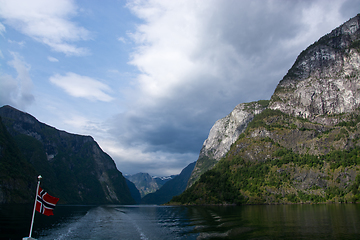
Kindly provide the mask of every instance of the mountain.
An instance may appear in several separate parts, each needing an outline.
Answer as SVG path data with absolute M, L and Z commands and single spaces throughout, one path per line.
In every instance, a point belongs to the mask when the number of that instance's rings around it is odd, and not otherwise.
M 36 183 L 36 172 L 34 168 L 31 164 L 27 162 L 25 158 L 20 151 L 11 135 L 8 132 L 2 122 L 0 116 L 0 203 L 25 203 L 34 198 L 33 196 L 35 193 Z
M 6 128 L 6 132 L 3 128 L 4 135 L 8 134 L 1 146 L 0 161 L 3 166 L 4 162 L 9 170 L 0 177 L 10 183 L 10 187 L 4 186 L 3 179 L 1 184 L 2 194 L 10 189 L 16 192 L 22 192 L 26 193 L 30 187 L 31 192 L 35 192 L 37 175 L 43 175 L 42 186 L 52 195 L 60 198 L 60 203 L 91 204 L 106 204 L 110 203 L 123 204 L 132 204 L 136 202 L 132 198 L 124 177 L 116 168 L 115 164 L 111 157 L 101 150 L 99 146 L 92 137 L 73 134 L 58 130 L 52 127 L 40 122 L 32 116 L 9 106 L 4 106 L 0 108 L 0 114 L 3 124 Z M 24 179 L 22 184 L 16 184 L 13 180 L 19 173 Z M 11 195 L 3 198 L 3 202 L 13 202 Z M 15 202 L 33 201 L 33 197 L 24 199 Z
M 196 162 L 190 164 L 181 171 L 181 173 L 165 183 L 162 187 L 155 192 L 154 193 L 150 193 L 143 197 L 141 201 L 142 204 L 163 204 L 169 202 L 172 198 L 172 197 L 176 196 L 180 194 L 186 189 L 188 181 L 193 170 L 195 166 Z
M 172 175 L 168 176 L 164 176 L 162 177 L 152 176 L 152 177 L 156 182 L 160 188 L 167 182 L 176 177 L 178 175 Z
M 141 196 L 140 192 L 137 188 L 134 183 L 133 183 L 125 177 L 127 185 L 130 191 L 132 197 L 138 205 L 141 201 Z
M 300 54 L 292 67 L 278 85 L 271 99 L 269 108 L 280 110 L 285 113 L 305 118 L 317 122 L 327 124 L 337 124 L 338 118 L 331 115 L 351 112 L 359 108 L 360 104 L 359 93 L 359 68 L 360 64 L 359 59 L 360 46 L 359 15 L 358 15 L 326 35 L 310 46 Z
M 277 86 L 267 108 L 257 114 L 248 122 L 245 130 L 241 133 L 225 155 L 212 169 L 207 171 L 181 195 L 173 198 L 172 203 L 191 204 L 255 204 L 325 202 L 357 202 L 360 198 L 360 53 L 360 15 L 358 15 L 315 42 L 300 54 L 292 67 Z M 211 165 L 215 161 L 205 162 L 204 165 Z
M 148 174 L 149 173 L 137 173 L 137 174 L 125 176 L 125 177 L 133 183 L 134 183 L 136 187 L 139 191 L 142 198 L 146 195 L 150 193 L 152 193 L 156 191 L 161 187 L 168 181 L 174 177 L 175 176 L 163 177 L 153 177 Z
M 268 105 L 269 101 L 263 100 L 257 101 L 259 102 L 244 103 L 237 105 L 231 113 L 225 117 L 217 121 L 210 130 L 208 137 L 205 141 L 200 152 L 199 157 L 197 161 L 188 183 L 188 188 L 205 172 L 210 169 L 222 158 L 223 158 L 230 149 L 231 145 L 236 141 L 240 134 L 244 132 L 249 122 L 251 122 L 255 115 L 263 111 Z

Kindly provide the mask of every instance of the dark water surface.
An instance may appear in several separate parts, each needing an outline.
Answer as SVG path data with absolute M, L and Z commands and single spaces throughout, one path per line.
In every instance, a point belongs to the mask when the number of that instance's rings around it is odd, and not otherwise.
M 95 206 L 66 206 L 60 205 L 56 207 L 54 216 L 47 217 L 36 213 L 33 237 L 43 240 L 48 239 L 129 239 L 133 240 L 140 239 L 146 240 L 163 239 L 360 239 L 360 204 L 330 204 L 328 205 L 294 205 L 222 206 L 185 207 L 155 206 L 125 206 L 117 205 Z M 0 205 L 0 239 L 21 239 L 29 234 L 32 209 L 31 205 Z

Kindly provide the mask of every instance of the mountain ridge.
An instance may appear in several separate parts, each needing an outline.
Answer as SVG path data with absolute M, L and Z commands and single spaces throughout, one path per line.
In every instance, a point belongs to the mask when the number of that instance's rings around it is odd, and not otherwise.
M 0 114 L 2 122 L 18 147 L 21 153 L 29 164 L 33 166 L 37 173 L 43 175 L 42 184 L 56 196 L 60 198 L 60 203 L 102 204 L 107 203 L 128 204 L 135 203 L 126 184 L 125 179 L 120 171 L 118 171 L 114 162 L 109 155 L 102 151 L 101 149 L 91 136 L 85 136 L 68 133 L 57 129 L 40 122 L 34 117 L 27 113 L 18 110 L 7 105 L 0 108 Z
M 212 159 L 206 163 L 213 167 L 204 172 L 196 182 L 188 187 L 182 195 L 173 198 L 172 202 L 184 204 L 231 204 L 325 202 L 357 202 L 360 198 L 360 153 L 360 107 L 360 13 L 311 45 L 299 55 L 292 67 L 277 86 L 267 108 L 253 117 L 223 158 L 215 164 Z
M 265 100 L 260 100 L 260 101 L 248 103 L 242 103 L 237 105 L 232 112 L 225 117 L 216 121 L 209 133 L 208 138 L 204 142 L 197 161 L 188 183 L 186 187 L 189 187 L 205 172 L 210 169 L 229 151 L 232 144 L 236 141 L 239 136 L 246 128 L 249 122 L 251 122 L 255 115 L 258 114 L 266 108 L 269 102 Z
M 161 187 L 156 191 L 148 194 L 141 199 L 141 203 L 144 204 L 164 204 L 171 200 L 172 198 L 173 197 L 178 195 L 182 193 L 186 188 L 191 174 L 195 166 L 196 162 L 192 162 L 194 163 L 191 163 L 182 170 L 181 173 L 168 181 Z
M 165 177 L 152 177 L 150 174 L 141 172 L 136 174 L 130 175 L 126 175 L 125 178 L 132 182 L 135 185 L 139 192 L 142 198 L 148 194 L 155 192 L 159 189 L 168 181 L 174 178 L 176 175 L 169 176 Z
M 360 50 L 359 14 L 321 38 L 301 53 L 289 71 L 279 83 L 270 101 L 269 108 L 276 110 L 277 109 L 289 114 L 306 118 L 321 123 L 328 124 L 336 124 L 338 120 L 330 118 L 332 114 L 339 114 L 353 111 L 360 106 L 360 100 L 358 96 L 358 85 Z

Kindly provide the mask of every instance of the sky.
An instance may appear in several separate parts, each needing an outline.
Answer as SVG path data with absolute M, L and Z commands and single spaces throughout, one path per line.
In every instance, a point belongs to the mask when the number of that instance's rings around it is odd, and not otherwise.
M 269 100 L 277 85 L 295 61 L 300 52 L 329 32 L 360 12 L 360 0 L 211 0 L 109 0 L 105 1 L 85 0 L 0 0 L 0 106 L 9 105 L 32 115 L 42 122 L 70 133 L 92 136 L 104 151 L 110 155 L 123 174 L 148 173 L 155 176 L 164 176 L 177 174 L 190 163 L 197 160 L 201 147 L 214 123 L 229 114 L 237 104 L 261 100 Z

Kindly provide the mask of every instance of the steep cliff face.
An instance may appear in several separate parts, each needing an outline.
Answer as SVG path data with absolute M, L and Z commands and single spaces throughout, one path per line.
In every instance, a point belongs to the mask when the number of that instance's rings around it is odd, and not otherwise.
M 360 32 L 360 14 L 359 14 L 317 41 L 301 53 L 292 67 L 278 85 L 272 97 L 269 106 L 270 109 L 277 109 L 289 114 L 302 117 L 325 124 L 336 124 L 338 120 L 331 118 L 331 115 L 336 114 L 351 112 L 360 106 Z
M 210 169 L 222 158 L 223 158 L 230 149 L 231 145 L 237 140 L 240 134 L 244 132 L 249 122 L 253 119 L 256 114 L 258 114 L 266 108 L 268 101 L 257 101 L 259 102 L 244 103 L 237 105 L 231 113 L 225 117 L 219 120 L 214 124 L 209 133 L 208 137 L 205 141 L 201 150 L 197 161 L 188 183 L 188 186 L 190 186 L 199 178 L 201 174 Z
M 116 168 L 114 161 L 105 153 L 101 149 L 92 137 L 72 134 L 58 130 L 45 124 L 41 123 L 32 116 L 26 113 L 17 110 L 9 106 L 0 107 L 0 115 L 5 126 L 27 162 L 31 164 L 38 174 L 43 176 L 43 185 L 52 191 L 55 196 L 59 197 L 62 203 L 77 203 L 88 204 L 111 203 L 129 204 L 134 203 L 124 178 L 121 173 Z M 26 167 L 26 165 L 20 165 L 20 167 Z

